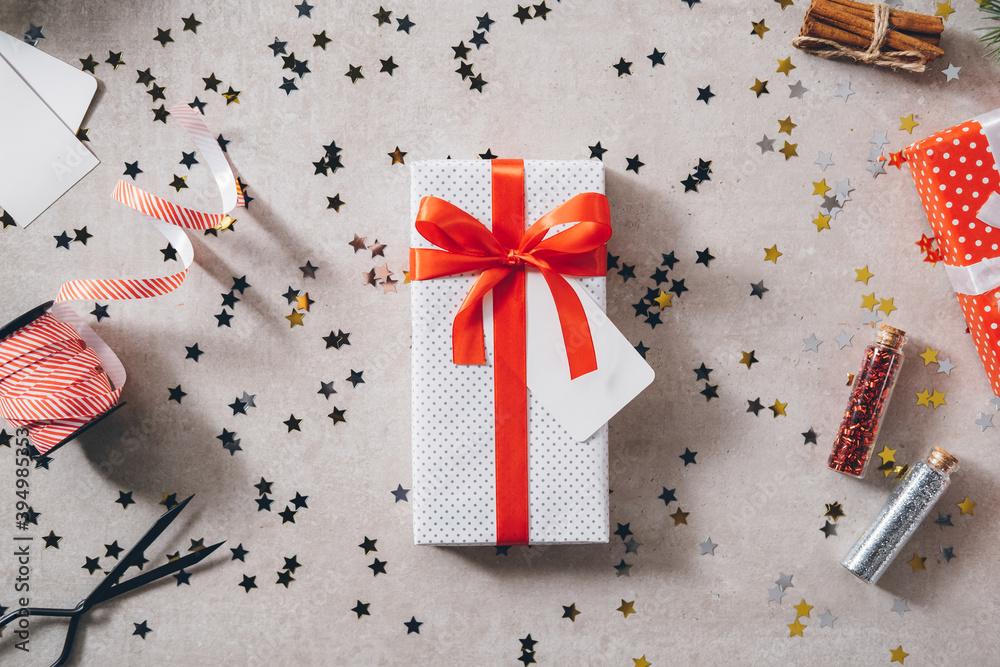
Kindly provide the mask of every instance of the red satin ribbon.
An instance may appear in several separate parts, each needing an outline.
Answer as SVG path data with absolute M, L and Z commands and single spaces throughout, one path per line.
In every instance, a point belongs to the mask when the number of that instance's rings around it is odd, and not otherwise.
M 482 303 L 487 293 L 493 290 L 497 544 L 528 544 L 527 388 L 526 383 L 525 268 L 540 270 L 555 301 L 572 379 L 598 369 L 592 336 L 581 300 L 563 275 L 601 276 L 606 274 L 606 242 L 611 235 L 609 207 L 604 194 L 580 193 L 552 210 L 525 230 L 524 167 L 522 160 L 492 160 L 493 232 L 471 215 L 441 198 L 423 197 L 415 224 L 418 233 L 441 250 L 410 248 L 410 280 L 425 280 L 475 271 L 481 272 L 462 303 L 453 323 L 453 359 L 456 364 L 485 364 L 485 352 Z M 546 233 L 554 226 L 577 223 L 547 238 Z

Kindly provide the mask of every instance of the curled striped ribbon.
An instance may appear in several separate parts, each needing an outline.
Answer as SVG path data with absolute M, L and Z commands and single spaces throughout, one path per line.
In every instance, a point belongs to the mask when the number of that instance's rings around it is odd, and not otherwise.
M 161 278 L 71 280 L 62 286 L 51 308 L 0 340 L 0 414 L 14 429 L 27 429 L 30 441 L 39 454 L 43 455 L 71 439 L 85 427 L 117 406 L 126 378 L 125 370 L 114 351 L 64 302 L 76 300 L 116 300 L 149 298 L 172 292 L 183 283 L 194 257 L 193 246 L 183 229 L 225 228 L 234 221 L 229 214 L 238 206 L 244 206 L 243 193 L 222 150 L 196 111 L 184 103 L 170 109 L 170 114 L 178 119 L 199 149 L 219 188 L 225 213 L 208 213 L 179 206 L 144 191 L 121 179 L 115 187 L 113 198 L 146 215 L 151 223 L 179 253 L 182 271 Z

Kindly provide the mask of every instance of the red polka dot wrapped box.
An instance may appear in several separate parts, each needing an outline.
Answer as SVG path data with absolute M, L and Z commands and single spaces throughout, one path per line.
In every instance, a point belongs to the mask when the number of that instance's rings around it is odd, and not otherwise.
M 954 286 L 970 331 L 995 393 L 1000 396 L 1000 262 L 1000 177 L 995 156 L 1000 149 L 1000 109 L 935 134 L 906 148 L 904 153 L 942 255 L 946 270 Z

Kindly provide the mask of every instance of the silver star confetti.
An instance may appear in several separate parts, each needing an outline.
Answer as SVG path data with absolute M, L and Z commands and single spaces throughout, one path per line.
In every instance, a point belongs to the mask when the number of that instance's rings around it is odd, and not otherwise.
M 768 152 L 774 152 L 773 146 L 775 139 L 769 139 L 765 134 L 762 140 L 756 144 L 761 148 L 761 154 Z
M 870 324 L 873 326 L 883 320 L 874 309 L 873 311 L 869 312 L 867 310 L 864 314 L 864 319 L 863 324 Z
M 836 92 L 834 96 L 842 98 L 846 103 L 848 101 L 848 97 L 856 92 L 851 89 L 850 82 L 845 83 L 837 83 L 837 88 Z
M 953 63 L 949 63 L 949 67 L 940 72 L 946 76 L 946 83 L 955 80 L 959 80 L 959 73 L 962 68 L 960 67 L 956 67 Z
M 816 337 L 815 332 L 807 338 L 801 339 L 805 345 L 804 351 L 809 351 L 818 352 L 818 348 L 822 341 Z
M 950 357 L 945 359 L 938 361 L 938 373 L 944 373 L 949 376 L 951 371 L 957 366 L 951 362 Z
M 834 339 L 838 345 L 838 349 L 842 349 L 845 347 L 853 347 L 852 342 L 853 334 L 848 334 L 843 329 Z
M 832 159 L 832 152 L 825 153 L 821 151 L 818 154 L 818 158 L 813 163 L 819 166 L 823 172 L 829 166 L 835 165 Z
M 986 413 L 980 412 L 978 417 L 975 421 L 976 424 L 980 426 L 982 433 L 988 428 L 994 427 L 994 424 L 992 423 L 993 415 L 987 415 Z
M 831 613 L 828 608 L 824 613 L 818 616 L 818 617 L 821 622 L 820 627 L 828 627 L 833 628 L 834 621 L 838 618 Z
M 847 201 L 851 200 L 849 194 L 855 189 L 849 184 L 849 179 L 845 179 L 842 181 L 837 181 L 835 191 L 838 202 L 842 205 Z
M 705 541 L 699 544 L 701 555 L 709 555 L 714 556 L 714 551 L 718 544 L 712 542 L 711 537 L 708 537 Z
M 875 162 L 871 162 L 866 169 L 868 171 L 872 174 L 873 178 L 877 178 L 878 175 L 886 173 L 884 167 L 883 161 L 877 161 Z
M 905 612 L 910 611 L 910 609 L 907 604 L 906 599 L 894 599 L 894 603 L 890 611 L 896 612 L 901 618 Z

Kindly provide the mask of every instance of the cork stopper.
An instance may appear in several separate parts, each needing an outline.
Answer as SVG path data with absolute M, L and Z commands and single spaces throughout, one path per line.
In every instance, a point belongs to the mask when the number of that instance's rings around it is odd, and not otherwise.
M 945 450 L 939 447 L 934 447 L 927 459 L 927 464 L 931 467 L 948 476 L 957 469 L 959 463 L 958 459 L 953 456 Z
M 879 344 L 892 349 L 899 349 L 903 344 L 906 332 L 900 329 L 888 325 L 882 324 L 877 341 Z

